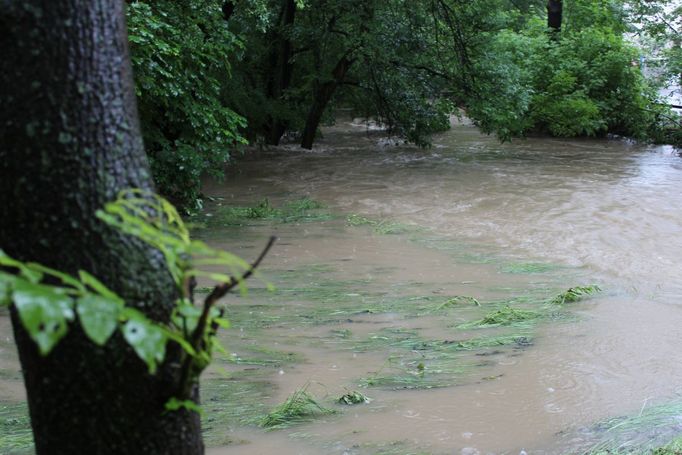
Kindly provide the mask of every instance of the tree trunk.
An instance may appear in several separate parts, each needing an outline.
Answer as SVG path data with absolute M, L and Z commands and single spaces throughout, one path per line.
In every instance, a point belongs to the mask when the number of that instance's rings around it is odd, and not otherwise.
M 279 28 L 276 33 L 276 39 L 277 45 L 273 46 L 273 50 L 270 57 L 270 77 L 267 90 L 268 98 L 276 103 L 281 102 L 285 91 L 289 88 L 293 72 L 293 64 L 290 62 L 293 55 L 293 46 L 291 40 L 286 34 L 294 22 L 296 10 L 296 5 L 295 0 L 285 0 L 285 4 L 282 7 L 279 23 Z M 287 124 L 282 119 L 270 116 L 266 127 L 268 144 L 273 145 L 278 145 L 281 138 L 287 128 Z
M 149 316 L 161 322 L 168 319 L 177 292 L 160 253 L 109 228 L 95 218 L 94 213 L 124 188 L 152 188 L 138 125 L 122 0 L 2 0 L 0 11 L 0 47 L 3 51 L 0 72 L 0 156 L 0 247 L 19 259 L 38 262 L 73 274 L 81 268 L 93 274 Z M 120 335 L 115 335 L 103 348 L 93 344 L 74 326 L 49 355 L 43 358 L 13 313 L 12 320 L 27 392 L 37 454 L 203 454 L 198 414 L 186 411 L 164 412 L 164 404 L 173 395 L 177 379 L 177 349 L 170 349 L 167 361 L 153 377 Z
M 328 104 L 337 88 L 343 81 L 354 60 L 349 58 L 347 53 L 338 62 L 332 72 L 332 79 L 323 83 L 318 85 L 315 91 L 312 104 L 308 113 L 304 129 L 302 136 L 301 147 L 307 149 L 311 149 L 323 114 Z
M 562 15 L 563 9 L 562 0 L 548 0 L 547 6 L 548 18 L 548 26 L 555 36 L 560 31 L 562 23 Z

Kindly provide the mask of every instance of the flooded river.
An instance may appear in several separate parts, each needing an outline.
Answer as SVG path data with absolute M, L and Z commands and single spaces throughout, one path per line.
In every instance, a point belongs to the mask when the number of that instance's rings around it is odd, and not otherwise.
M 210 454 L 521 454 L 585 453 L 603 447 L 648 447 L 664 443 L 682 430 L 682 360 L 682 161 L 670 149 L 603 140 L 526 139 L 503 144 L 464 124 L 434 138 L 433 147 L 425 150 L 391 143 L 361 124 L 345 121 L 324 130 L 324 137 L 311 152 L 285 146 L 249 156 L 224 182 L 205 182 L 204 193 L 210 197 L 197 236 L 248 259 L 254 258 L 272 233 L 280 237 L 249 294 L 226 300 L 233 326 L 222 335 L 228 354 L 204 379 L 205 429 Z M 258 426 L 260 416 L 298 389 L 305 388 L 323 406 L 337 412 L 270 432 Z M 597 284 L 603 291 L 574 303 L 548 303 L 569 287 Z M 344 392 L 356 390 L 372 398 L 371 403 L 347 406 L 334 403 Z M 236 213 L 231 207 L 253 207 L 259 204 L 270 214 L 262 218 Z M 2 399 L 21 399 L 12 378 L 2 380 Z M 509 310 L 525 316 L 497 325 L 485 318 Z M 16 361 L 4 351 L 1 359 L 6 370 Z M 265 291 L 264 280 L 275 285 L 276 292 Z

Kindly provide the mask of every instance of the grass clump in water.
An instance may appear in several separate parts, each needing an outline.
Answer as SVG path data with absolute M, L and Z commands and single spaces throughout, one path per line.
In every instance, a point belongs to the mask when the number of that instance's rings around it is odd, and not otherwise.
M 682 454 L 682 437 L 679 437 L 662 447 L 653 450 L 652 455 L 678 455 Z
M 239 207 L 231 207 L 225 206 L 217 207 L 214 214 L 208 213 L 203 216 L 205 224 L 209 227 L 230 226 L 239 226 L 251 224 L 256 224 L 260 221 L 278 221 L 283 223 L 323 221 L 331 219 L 331 215 L 320 202 L 304 197 L 304 198 L 288 201 L 280 207 L 274 207 L 266 197 L 253 206 Z
M 550 301 L 551 304 L 562 305 L 565 303 L 569 303 L 576 302 L 584 298 L 592 295 L 596 293 L 601 292 L 601 288 L 596 285 L 590 285 L 586 286 L 579 286 L 573 287 L 559 294 Z
M 325 208 L 325 205 L 318 201 L 316 201 L 307 197 L 303 197 L 303 198 L 287 202 L 284 207 L 284 212 L 295 213 L 301 213 L 306 211 Z
M 296 391 L 284 402 L 276 407 L 271 411 L 260 419 L 259 424 L 262 428 L 272 429 L 285 428 L 300 423 L 310 421 L 317 417 L 325 415 L 336 414 L 335 410 L 324 407 L 317 402 L 312 395 L 307 392 L 307 386 Z
M 231 373 L 229 377 L 204 378 L 201 382 L 202 408 L 205 414 L 202 420 L 202 431 L 205 444 L 209 447 L 225 445 L 230 441 L 226 437 L 230 430 L 238 426 L 254 421 L 267 410 L 264 404 L 269 397 L 274 385 L 266 380 L 267 375 L 260 371 L 251 370 L 247 371 Z
M 461 378 L 464 372 L 464 367 L 452 365 L 449 361 L 447 365 L 427 365 L 422 361 L 414 361 L 408 363 L 401 368 L 396 368 L 395 375 L 388 372 L 361 379 L 360 385 L 364 387 L 376 387 L 394 390 L 419 390 L 448 387 L 456 385 L 461 382 Z
M 643 454 L 666 455 L 677 455 L 682 454 L 682 439 L 679 435 L 682 418 L 682 401 L 673 401 L 675 402 L 648 408 L 643 407 L 637 415 L 629 416 L 623 416 L 605 420 L 594 425 L 588 431 L 593 434 L 592 439 L 597 441 L 585 454 L 590 455 Z
M 361 379 L 359 384 L 363 387 L 376 387 L 393 390 L 410 389 L 429 389 L 453 386 L 463 382 L 463 375 L 474 365 L 463 362 L 461 358 L 450 352 L 440 351 L 411 351 L 403 354 L 397 353 L 389 357 L 379 370 L 371 376 Z
M 526 274 L 545 273 L 557 270 L 559 267 L 558 265 L 545 263 L 525 262 L 520 263 L 509 263 L 499 268 L 502 273 L 516 274 Z
M 337 401 L 341 404 L 350 405 L 360 404 L 364 404 L 371 403 L 372 399 L 358 391 L 349 391 L 340 397 Z
M 252 207 L 246 207 L 244 210 L 244 214 L 246 218 L 253 219 L 270 218 L 279 215 L 279 211 L 270 205 L 269 199 L 265 198 L 256 205 Z
M 463 305 L 468 305 L 481 306 L 481 304 L 476 298 L 469 296 L 462 296 L 458 295 L 448 299 L 444 302 L 435 305 L 431 308 L 435 311 L 440 311 L 445 310 Z
M 531 346 L 533 344 L 533 340 L 531 337 L 523 335 L 504 335 L 500 336 L 483 337 L 460 341 L 456 342 L 455 347 L 459 350 L 463 350 L 467 351 L 472 350 L 479 350 L 487 348 L 514 345 L 520 348 Z
M 372 226 L 374 231 L 378 234 L 386 235 L 395 234 L 402 234 L 414 231 L 418 229 L 417 227 L 384 219 L 380 220 L 375 220 L 356 214 L 352 214 L 347 217 L 347 224 L 350 226 Z
M 505 306 L 484 316 L 482 319 L 460 325 L 459 328 L 488 327 L 507 326 L 517 324 L 531 322 L 542 317 L 542 313 L 536 311 L 514 308 L 506 304 Z

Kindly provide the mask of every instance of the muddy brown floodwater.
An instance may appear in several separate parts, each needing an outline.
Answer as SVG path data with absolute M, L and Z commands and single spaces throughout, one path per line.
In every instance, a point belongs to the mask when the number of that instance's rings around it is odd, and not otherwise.
M 433 147 L 425 150 L 390 143 L 380 134 L 348 119 L 324 130 L 324 136 L 311 152 L 284 145 L 249 157 L 223 182 L 205 181 L 204 193 L 211 197 L 196 235 L 249 260 L 273 233 L 280 239 L 262 267 L 263 278 L 278 289 L 269 294 L 257 280 L 250 294 L 226 300 L 233 326 L 222 335 L 229 359 L 207 374 L 204 383 L 205 428 L 210 454 L 390 454 L 583 453 L 616 433 L 603 421 L 618 416 L 639 416 L 680 399 L 682 371 L 682 163 L 670 148 L 635 145 L 623 141 L 538 139 L 517 140 L 503 144 L 462 123 L 434 139 Z M 339 412 L 271 432 L 258 427 L 258 417 L 305 385 L 321 404 Z M 264 219 L 235 216 L 229 207 L 253 207 L 266 198 L 276 210 L 305 197 L 324 206 L 290 218 L 278 212 Z M 497 327 L 479 327 L 475 321 L 508 305 L 542 316 Z M 598 284 L 604 291 L 587 299 L 548 310 L 547 299 L 574 285 Z M 674 412 L 670 421 L 654 430 L 643 425 L 625 437 L 662 444 L 679 431 L 680 413 Z M 340 406 L 333 401 L 347 390 L 358 390 L 373 399 L 368 405 Z M 22 399 L 11 378 L 0 381 L 2 399 Z M 448 306 L 454 296 L 474 296 L 481 305 L 462 300 Z M 11 353 L 0 357 L 6 371 L 16 362 Z

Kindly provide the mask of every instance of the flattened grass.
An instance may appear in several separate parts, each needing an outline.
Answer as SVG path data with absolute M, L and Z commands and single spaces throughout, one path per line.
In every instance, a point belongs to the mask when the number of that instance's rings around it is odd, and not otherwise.
M 481 319 L 459 325 L 458 328 L 470 328 L 477 327 L 481 328 L 490 327 L 508 326 L 513 324 L 528 323 L 534 321 L 544 316 L 540 312 L 531 310 L 526 310 L 505 305 L 505 306 L 497 310 L 490 312 Z
M 604 420 L 583 431 L 584 433 L 591 434 L 592 439 L 597 441 L 583 454 L 590 455 L 643 454 L 670 455 L 682 453 L 682 439 L 679 434 L 682 430 L 682 401 L 677 401 L 647 408 L 643 407 L 638 414 L 629 416 L 622 416 Z
M 573 287 L 559 294 L 550 301 L 551 304 L 562 305 L 565 303 L 571 303 L 579 301 L 587 297 L 595 294 L 602 291 L 600 287 L 596 285 L 588 285 L 586 286 L 579 286 Z
M 5 454 L 28 454 L 33 453 L 34 442 L 33 437 L 27 406 L 24 402 L 19 404 L 0 404 L 0 453 Z
M 323 204 L 307 197 L 291 200 L 278 207 L 272 205 L 268 198 L 263 199 L 251 206 L 234 206 L 218 205 L 196 217 L 196 221 L 205 226 L 211 228 L 254 225 L 277 222 L 283 223 L 306 222 L 318 222 L 332 219 L 333 217 Z
M 305 359 L 299 353 L 276 350 L 263 345 L 250 345 L 243 348 L 248 352 L 245 354 L 233 354 L 229 360 L 233 363 L 241 365 L 274 366 L 279 366 L 290 363 L 300 363 Z
M 510 262 L 499 267 L 499 269 L 502 273 L 515 274 L 535 274 L 551 272 L 560 269 L 561 267 L 555 264 L 535 262 Z
M 347 217 L 347 224 L 354 227 L 361 226 L 371 226 L 374 232 L 381 235 L 404 234 L 420 230 L 419 226 L 410 225 L 385 219 L 376 220 L 360 215 L 352 214 Z
M 226 444 L 225 435 L 230 429 L 250 423 L 264 413 L 266 409 L 265 402 L 269 399 L 273 384 L 265 380 L 256 372 L 251 371 L 246 373 L 233 374 L 228 377 L 221 377 L 201 380 L 202 407 L 204 414 L 202 421 L 202 428 L 204 440 L 207 446 L 211 447 Z
M 259 426 L 268 429 L 279 429 L 310 421 L 318 417 L 338 413 L 333 409 L 327 408 L 318 403 L 312 395 L 307 392 L 307 385 L 291 394 L 284 402 L 277 406 L 265 415 L 259 421 Z

